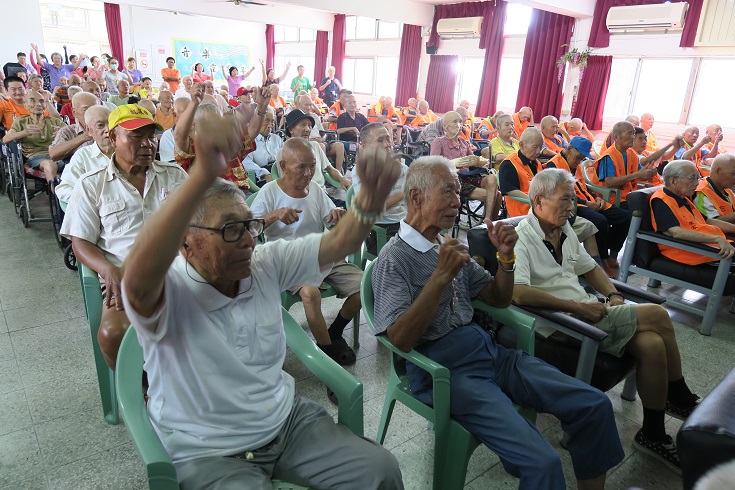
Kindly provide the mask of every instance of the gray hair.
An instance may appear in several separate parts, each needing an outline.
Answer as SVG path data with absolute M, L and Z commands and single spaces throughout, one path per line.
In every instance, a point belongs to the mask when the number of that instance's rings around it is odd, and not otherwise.
M 670 184 L 672 179 L 680 177 L 685 173 L 685 170 L 690 169 L 697 171 L 696 165 L 692 162 L 688 160 L 675 160 L 670 162 L 665 166 L 662 174 L 665 186 L 668 187 Z
M 78 94 L 83 92 L 82 88 L 78 86 L 70 86 L 67 91 L 68 96 L 71 101 L 72 99 L 72 105 L 73 103 L 73 98 Z
M 572 185 L 576 182 L 576 178 L 570 173 L 561 169 L 549 168 L 538 173 L 531 181 L 528 195 L 532 204 L 536 196 L 548 198 L 554 194 L 559 186 L 564 185 Z
M 375 132 L 382 128 L 385 129 L 384 125 L 376 122 L 374 123 L 370 123 L 364 126 L 360 131 L 359 135 L 359 139 L 360 143 L 365 144 L 371 143 Z
M 199 121 L 209 113 L 219 115 L 217 116 L 222 116 L 222 113 L 218 106 L 208 103 L 203 103 L 196 108 L 194 119 L 195 125 Z
M 512 115 L 504 113 L 501 114 L 496 117 L 496 126 L 500 126 L 502 118 L 503 119 L 511 119 L 509 120 L 513 121 L 513 119 Z
M 100 104 L 100 100 L 93 94 L 88 92 L 83 92 L 81 88 L 75 86 L 69 88 L 68 94 L 70 99 L 72 103 L 72 107 L 78 106 L 80 104 L 85 100 L 89 101 L 92 106 Z M 72 91 L 72 88 L 76 88 L 80 90 Z
M 525 144 L 528 144 L 532 142 L 538 142 L 543 141 L 543 135 L 540 130 L 534 127 L 530 126 L 520 135 L 519 141 Z
M 84 121 L 87 126 L 91 126 L 92 122 L 95 120 L 99 120 L 107 122 L 110 114 L 111 110 L 105 106 L 100 105 L 96 105 L 89 108 L 85 113 L 84 117 Z
M 419 158 L 412 162 L 407 173 L 403 190 L 404 194 L 404 198 L 408 203 L 410 189 L 416 189 L 425 194 L 436 185 L 436 179 L 434 175 L 435 169 L 446 168 L 454 175 L 456 175 L 456 168 L 449 159 L 441 156 L 425 156 Z
M 245 202 L 245 198 L 241 190 L 233 183 L 218 177 L 206 191 L 191 220 L 191 224 L 201 225 L 204 220 L 209 209 L 209 203 L 211 198 L 215 197 L 225 197 L 231 200 L 240 200 Z M 174 189 L 175 192 L 182 184 L 178 184 Z

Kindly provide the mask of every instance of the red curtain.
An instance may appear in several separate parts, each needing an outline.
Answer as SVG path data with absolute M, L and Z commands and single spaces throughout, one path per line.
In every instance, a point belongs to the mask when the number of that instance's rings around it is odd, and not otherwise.
M 437 32 L 437 24 L 440 19 L 449 18 L 474 17 L 484 16 L 489 2 L 466 2 L 462 3 L 435 6 L 435 12 L 433 20 L 431 33 L 427 45 L 429 47 L 439 47 L 440 38 Z
M 489 3 L 485 13 L 480 41 L 480 47 L 485 49 L 485 56 L 483 72 L 475 114 L 485 116 L 494 114 L 496 107 L 500 65 L 504 42 L 504 31 L 507 2 L 501 1 L 494 7 Z
M 117 57 L 120 61 L 124 60 L 125 56 L 123 45 L 123 39 L 120 14 L 120 9 L 118 4 L 113 4 L 104 2 L 104 11 L 109 44 L 110 44 L 111 55 Z
M 419 72 L 420 59 L 422 46 L 421 31 L 421 26 L 408 24 L 404 24 L 399 58 L 397 82 L 395 104 L 399 106 L 407 105 L 408 99 L 416 96 Z
M 589 56 L 577 97 L 577 102 L 574 110 L 573 117 L 581 118 L 591 130 L 601 130 L 602 128 L 604 106 L 609 83 L 613 56 Z
M 274 25 L 270 24 L 266 24 L 265 34 L 266 54 L 265 63 L 267 69 L 274 68 L 275 49 L 274 32 Z
M 537 121 L 546 115 L 552 115 L 559 116 L 562 100 L 562 83 L 558 80 L 556 62 L 565 51 L 564 44 L 570 44 L 575 19 L 571 17 L 540 10 L 534 8 L 527 34 L 521 74 L 516 106 L 516 110 L 528 105 L 533 111 Z
M 345 55 L 346 19 L 345 14 L 336 14 L 334 17 L 333 31 L 332 50 L 331 65 L 335 67 L 335 77 L 341 81 L 342 77 L 343 62 Z
M 325 76 L 327 66 L 328 44 L 328 31 L 324 31 L 318 30 L 316 35 L 315 58 L 315 65 L 314 67 L 315 71 L 313 80 L 314 84 L 317 88 L 321 85 L 321 81 Z
M 429 103 L 431 108 L 434 112 L 445 112 L 453 110 L 454 94 L 457 78 L 456 66 L 458 58 L 456 55 L 432 55 L 429 67 L 426 91 L 426 99 Z
M 687 0 L 689 5 L 680 42 L 680 47 L 693 47 L 696 38 L 697 30 L 703 5 L 703 0 Z
M 597 0 L 595 8 L 590 38 L 588 44 L 591 47 L 599 47 L 597 48 L 609 47 L 610 38 L 610 34 L 606 26 L 606 20 L 608 12 L 611 7 L 626 6 L 644 5 L 665 3 L 667 1 L 674 3 L 684 0 Z M 688 36 L 686 41 L 692 43 L 687 45 L 692 47 L 699 19 L 699 15 L 701 11 L 703 0 L 686 0 L 689 4 L 689 7 L 682 37 L 681 46 L 685 46 L 685 35 L 688 31 L 689 22 L 691 18 L 694 32 L 686 35 L 692 37 L 690 42 Z M 694 10 L 696 10 L 696 14 L 692 15 Z

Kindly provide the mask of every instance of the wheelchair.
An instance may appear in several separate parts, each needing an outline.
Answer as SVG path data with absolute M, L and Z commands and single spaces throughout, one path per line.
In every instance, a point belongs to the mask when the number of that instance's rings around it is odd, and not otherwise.
M 419 137 L 423 128 L 404 127 L 405 139 L 405 143 L 400 152 L 409 155 L 413 158 L 413 159 L 430 154 L 430 143 L 419 139 Z

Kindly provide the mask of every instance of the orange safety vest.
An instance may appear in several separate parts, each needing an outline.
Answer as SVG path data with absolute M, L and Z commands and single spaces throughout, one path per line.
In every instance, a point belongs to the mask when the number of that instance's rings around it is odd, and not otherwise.
M 544 143 L 547 149 L 553 152 L 558 154 L 559 153 L 563 150 L 563 147 L 556 143 L 558 142 L 557 138 L 562 138 L 558 136 L 555 136 L 553 140 L 548 138 L 544 137 Z
M 731 189 L 725 189 L 725 192 L 729 200 L 723 199 L 715 189 L 709 177 L 700 180 L 696 190 L 698 194 L 702 194 L 709 199 L 718 211 L 720 216 L 735 212 L 735 195 Z
M 725 236 L 721 229 L 715 226 L 706 224 L 704 217 L 689 199 L 685 198 L 689 207 L 681 207 L 674 198 L 665 193 L 663 187 L 651 196 L 649 205 L 651 208 L 651 219 L 654 230 L 658 231 L 652 204 L 654 199 L 659 198 L 669 207 L 679 222 L 679 226 L 684 229 L 701 233 L 719 236 L 724 238 Z M 689 265 L 697 265 L 713 261 L 712 258 L 691 252 L 685 251 L 665 245 L 659 244 L 659 249 L 664 256 L 672 260 Z M 720 249 L 718 245 L 714 243 L 708 243 L 707 245 Z
M 425 126 L 437 120 L 437 116 L 430 110 L 425 114 L 418 114 L 412 121 L 409 125 L 413 127 Z
M 582 166 L 578 165 L 574 174 L 577 180 L 575 183 L 575 192 L 579 200 L 594 202 L 596 202 L 595 196 L 590 193 L 586 185 L 582 171 Z M 548 161 L 546 165 L 553 163 L 557 169 L 562 169 L 572 173 L 568 163 L 561 154 L 558 154 Z M 606 202 L 603 210 L 609 209 L 612 205 Z
M 584 128 L 582 131 L 575 133 L 570 132 L 568 128 L 568 122 L 560 122 L 559 125 L 566 131 L 570 138 L 577 136 L 583 137 L 587 139 L 594 144 L 594 138 L 590 131 L 588 130 L 585 131 Z
M 520 186 L 519 190 L 527 195 L 531 184 L 530 183 L 534 175 L 530 168 L 525 165 L 516 152 L 507 157 L 506 161 L 510 161 L 515 168 L 518 174 Z M 505 201 L 507 213 L 509 218 L 519 216 L 523 216 L 527 215 L 530 208 L 528 204 L 522 203 L 507 197 Z M 542 165 L 536 160 L 536 173 L 542 171 Z
M 382 115 L 383 109 L 384 109 L 383 104 L 379 102 L 370 108 L 368 112 L 368 120 L 370 123 L 377 122 L 378 116 Z M 391 121 L 394 115 L 394 107 L 390 105 L 387 109 L 388 114 L 387 115 L 388 120 Z
M 694 160 L 692 160 L 695 164 L 698 170 L 703 177 L 706 177 L 710 175 L 710 172 L 708 170 L 701 168 L 703 160 L 701 148 L 694 154 Z M 684 141 L 685 152 L 691 150 L 693 146 Z
M 479 124 L 479 125 L 475 131 L 475 138 L 480 139 L 491 140 L 490 135 L 497 131 L 492 125 L 491 121 L 487 119 L 483 119 Z M 488 130 L 488 135 L 484 137 L 480 136 L 483 129 Z
M 627 149 L 627 170 L 625 167 L 621 153 L 617 149 L 615 145 L 606 149 L 594 163 L 594 174 L 590 176 L 590 180 L 597 185 L 606 186 L 604 182 L 599 181 L 598 176 L 598 167 L 601 160 L 606 156 L 610 156 L 614 164 L 616 176 L 629 175 L 638 171 L 638 156 L 632 148 Z M 635 181 L 624 184 L 621 188 L 621 201 L 625 201 L 627 194 L 635 189 Z M 614 195 L 610 196 L 614 199 Z
M 514 129 L 518 138 L 520 138 L 521 134 L 529 127 L 530 121 L 528 121 L 521 123 L 520 118 L 520 113 L 514 113 L 512 116 L 514 125 Z
M 339 116 L 343 111 L 342 104 L 338 101 L 337 100 L 329 109 L 330 114 L 334 109 L 334 111 L 336 116 L 339 117 Z M 329 130 L 336 130 L 337 126 L 336 122 L 331 122 L 333 123 L 329 123 Z

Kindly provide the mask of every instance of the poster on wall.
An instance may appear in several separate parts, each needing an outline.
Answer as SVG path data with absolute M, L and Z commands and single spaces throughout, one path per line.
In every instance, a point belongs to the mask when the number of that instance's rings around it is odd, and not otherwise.
M 249 47 L 244 45 L 185 39 L 173 38 L 173 56 L 176 60 L 176 66 L 183 76 L 191 74 L 193 66 L 197 63 L 202 63 L 207 74 L 213 73 L 215 80 L 224 83 L 221 67 L 225 66 L 225 73 L 232 66 L 236 66 L 241 75 L 250 68 Z
M 151 76 L 153 73 L 153 68 L 150 53 L 148 50 L 142 49 L 143 50 L 138 49 L 135 53 L 138 68 L 144 76 Z

